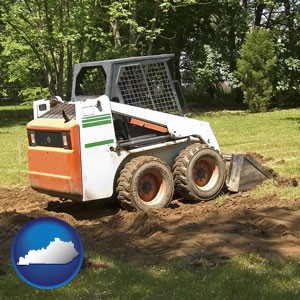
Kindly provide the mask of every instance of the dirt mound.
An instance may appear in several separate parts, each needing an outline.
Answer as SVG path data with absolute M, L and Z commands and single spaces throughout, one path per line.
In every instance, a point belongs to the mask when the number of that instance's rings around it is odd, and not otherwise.
M 222 204 L 217 201 L 212 201 L 195 204 L 175 200 L 169 208 L 147 212 L 127 212 L 119 209 L 118 204 L 106 200 L 86 203 L 60 202 L 53 198 L 36 193 L 29 188 L 23 189 L 0 189 L 0 273 L 3 273 L 10 259 L 10 249 L 13 238 L 21 226 L 33 218 L 44 216 L 54 216 L 66 221 L 76 228 L 82 239 L 85 250 L 89 250 L 124 261 L 133 261 L 146 264 L 154 264 L 164 260 L 180 256 L 187 256 L 192 259 L 203 258 L 219 260 L 238 253 L 257 251 L 266 254 L 300 257 L 300 198 L 292 202 L 293 206 L 286 207 L 281 205 L 276 196 L 264 199 L 254 200 L 246 192 L 227 196 Z M 286 182 L 282 181 L 277 184 L 289 184 L 296 185 L 291 181 Z
M 281 177 L 277 178 L 276 183 L 277 186 L 282 186 L 297 187 L 299 184 L 299 180 L 296 178 L 279 178 Z

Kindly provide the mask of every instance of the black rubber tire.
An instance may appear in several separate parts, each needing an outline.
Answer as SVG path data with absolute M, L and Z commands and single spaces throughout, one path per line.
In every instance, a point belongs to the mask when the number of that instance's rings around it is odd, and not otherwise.
M 158 158 L 151 156 L 140 156 L 133 159 L 127 163 L 121 171 L 117 183 L 117 197 L 120 202 L 122 207 L 128 210 L 139 210 L 146 211 L 150 209 L 155 209 L 167 207 L 172 199 L 174 191 L 174 184 L 171 170 L 167 164 Z
M 176 159 L 173 168 L 173 173 L 176 192 L 182 197 L 188 200 L 195 202 L 211 200 L 217 196 L 221 190 L 223 188 L 226 176 L 226 169 L 224 160 L 220 154 L 212 148 L 200 143 L 196 143 L 186 147 L 184 150 L 182 150 Z

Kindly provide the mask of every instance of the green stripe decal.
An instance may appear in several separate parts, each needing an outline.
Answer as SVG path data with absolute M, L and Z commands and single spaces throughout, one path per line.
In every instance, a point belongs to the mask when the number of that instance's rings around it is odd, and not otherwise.
M 114 141 L 113 139 L 109 139 L 109 140 L 100 141 L 91 143 L 85 144 L 85 148 L 90 148 L 104 145 L 113 143 Z
M 89 123 L 86 123 L 82 124 L 82 127 L 85 128 L 96 126 L 105 125 L 105 124 L 109 124 L 111 123 L 111 119 L 107 120 L 103 120 Z
M 111 118 L 110 114 L 104 114 L 104 115 L 89 117 L 82 120 L 82 123 L 88 123 L 101 120 L 106 120 L 111 119 Z
M 112 123 L 111 116 L 110 114 L 104 114 L 104 115 L 89 117 L 86 118 L 82 120 L 82 127 L 85 128 L 91 127 L 104 125 Z

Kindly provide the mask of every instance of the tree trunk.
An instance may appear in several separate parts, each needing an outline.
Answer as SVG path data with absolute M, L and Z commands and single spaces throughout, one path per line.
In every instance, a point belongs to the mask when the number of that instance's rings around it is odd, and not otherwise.
M 66 100 L 68 100 L 68 102 L 71 98 L 72 84 L 73 66 L 73 58 L 72 45 L 71 41 L 68 41 L 67 44 L 67 83 Z
M 249 8 L 248 7 L 248 0 L 240 0 L 240 5 L 245 9 Z
M 151 27 L 151 32 L 155 32 L 154 31 L 156 28 L 157 20 L 159 12 L 159 3 L 157 2 L 155 2 L 155 6 L 153 18 L 155 21 L 152 22 Z M 153 46 L 154 40 L 152 39 L 150 39 L 148 43 L 147 55 L 151 55 L 153 50 Z
M 131 23 L 129 26 L 129 42 L 130 56 L 133 56 L 137 54 L 136 44 L 137 42 L 137 37 L 136 26 Z M 130 6 L 131 17 L 134 22 L 137 22 L 137 4 L 135 0 Z
M 120 48 L 121 46 L 121 37 L 119 29 L 119 24 L 118 20 L 114 20 L 110 22 L 110 23 L 112 30 L 114 40 L 114 44 L 115 48 Z
M 254 24 L 255 26 L 259 27 L 261 26 L 261 22 L 263 11 L 265 7 L 265 4 L 258 4 L 255 10 L 255 19 Z
M 238 88 L 236 88 L 234 89 L 235 95 L 235 99 L 236 103 L 240 103 L 239 104 L 243 103 L 244 98 L 242 90 L 239 86 Z
M 218 98 L 216 87 L 212 84 L 210 84 L 207 89 L 207 92 L 209 96 L 215 104 L 217 102 Z
M 64 48 L 63 44 L 61 44 L 60 49 L 59 57 L 57 75 L 56 73 L 57 81 L 57 95 L 63 98 L 64 96 L 64 59 Z
M 284 1 L 285 13 L 287 20 L 288 33 L 289 41 L 290 44 L 295 44 L 294 41 L 294 17 L 292 13 L 291 12 L 291 8 L 290 1 L 288 0 L 286 0 Z
M 56 91 L 54 83 L 53 85 L 52 74 L 51 69 L 49 65 L 47 63 L 47 67 L 46 64 L 43 70 L 43 74 L 44 80 L 47 86 L 51 96 L 56 95 Z

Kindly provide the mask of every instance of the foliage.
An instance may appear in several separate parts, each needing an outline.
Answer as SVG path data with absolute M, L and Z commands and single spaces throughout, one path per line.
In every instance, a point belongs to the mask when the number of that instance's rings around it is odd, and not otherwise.
M 0 7 L 0 93 L 7 93 L 8 88 L 16 90 L 17 95 L 23 94 L 23 89 L 40 87 L 49 89 L 48 94 L 58 94 L 69 99 L 71 91 L 72 72 L 74 64 L 78 62 L 139 55 L 147 55 L 171 52 L 175 54 L 171 67 L 174 78 L 195 89 L 197 93 L 208 93 L 210 99 L 220 100 L 216 92 L 224 80 L 235 82 L 234 75 L 246 34 L 255 27 L 268 30 L 272 33 L 276 46 L 277 66 L 268 81 L 272 83 L 273 104 L 280 105 L 299 104 L 300 94 L 299 75 L 300 2 L 292 0 L 219 0 L 105 0 L 101 1 L 81 0 L 77 1 L 65 0 L 19 0 L 15 1 L 3 0 Z M 240 100 L 240 88 L 235 85 L 234 94 Z M 248 97 L 256 92 L 248 91 Z M 263 96 L 265 101 L 270 96 Z
M 165 15 L 170 9 L 174 9 L 179 1 L 138 1 L 132 0 L 116 1 L 112 0 L 100 1 L 83 0 L 79 1 L 62 0 L 58 1 L 54 0 L 47 1 L 41 0 L 19 0 L 14 2 L 4 0 L 0 10 L 0 18 L 4 25 L 1 38 L 1 45 L 3 49 L 1 56 L 7 73 L 5 77 L 6 83 L 13 83 L 22 87 L 35 87 L 39 85 L 48 88 L 51 95 L 70 96 L 72 73 L 74 63 L 82 61 L 104 59 L 139 54 L 151 54 L 154 40 L 161 33 L 162 29 L 158 23 L 159 15 Z M 193 0 L 184 0 L 181 4 L 190 4 Z M 28 80 L 31 76 L 34 80 Z
M 33 102 L 33 100 L 48 98 L 50 97 L 48 96 L 47 96 L 49 92 L 47 88 L 43 88 L 36 86 L 38 87 L 28 88 L 24 88 L 22 91 L 22 92 L 21 96 L 23 100 L 21 104 L 22 105 L 30 105 L 30 107 L 32 106 Z
M 183 19 L 184 15 L 189 15 L 190 17 L 184 24 L 176 23 L 172 26 L 176 28 L 176 40 L 180 48 L 184 55 L 181 56 L 181 69 L 182 81 L 190 86 L 209 94 L 210 100 L 219 100 L 217 92 L 220 88 L 223 81 L 228 80 L 233 81 L 233 72 L 236 67 L 236 62 L 241 44 L 247 28 L 247 17 L 246 13 L 238 1 L 198 1 L 197 6 L 186 7 L 181 13 L 177 12 L 177 18 Z
M 276 93 L 278 104 L 282 106 L 287 103 L 291 105 L 289 106 L 299 105 L 300 101 L 300 76 L 299 78 L 300 70 L 300 57 L 294 56 L 288 50 L 282 43 L 277 45 L 278 59 L 278 63 L 276 73 L 277 78 Z
M 231 77 L 228 64 L 222 60 L 222 55 L 215 50 L 210 47 L 212 46 L 204 44 L 202 48 L 202 60 L 193 61 L 187 60 L 184 65 L 185 70 L 183 73 L 183 80 L 190 83 L 192 85 L 199 91 L 205 91 L 211 99 L 216 101 L 218 96 L 217 93 L 218 90 L 222 89 L 221 83 Z
M 266 111 L 270 103 L 273 92 L 272 75 L 275 69 L 276 63 L 275 44 L 272 40 L 268 31 L 263 29 L 254 28 L 252 32 L 248 34 L 244 43 L 241 49 L 241 57 L 238 61 L 236 75 L 242 83 L 243 90 L 245 101 L 252 112 L 259 112 Z

